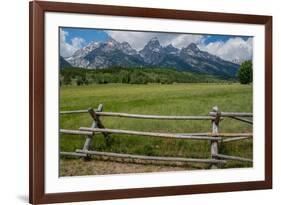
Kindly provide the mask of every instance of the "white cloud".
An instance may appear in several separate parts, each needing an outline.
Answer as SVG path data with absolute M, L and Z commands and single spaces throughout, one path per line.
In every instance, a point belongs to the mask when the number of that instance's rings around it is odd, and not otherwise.
M 249 38 L 245 40 L 240 37 L 233 37 L 235 38 L 231 38 L 225 42 L 220 41 L 214 42 L 210 42 L 210 43 L 206 45 L 203 43 L 199 45 L 199 48 L 212 54 L 220 57 L 223 59 L 240 63 L 246 60 L 252 59 L 253 45 L 253 38 Z
M 80 48 L 86 44 L 84 43 L 86 43 L 84 39 L 82 38 L 74 37 L 76 38 L 71 39 L 72 45 L 74 48 Z
M 191 43 L 197 44 L 200 49 L 206 51 L 223 59 L 230 61 L 234 61 L 239 63 L 245 60 L 248 60 L 252 58 L 253 46 L 253 38 L 248 38 L 248 40 L 244 40 L 240 37 L 235 37 L 231 38 L 225 42 L 221 41 L 212 42 L 207 44 L 204 43 L 204 41 L 208 36 L 204 35 L 188 34 L 164 33 L 141 32 L 127 31 L 106 31 L 111 37 L 120 42 L 127 41 L 133 48 L 137 50 L 141 50 L 151 38 L 156 37 L 158 38 L 161 45 L 165 46 L 171 43 L 174 46 L 178 48 L 186 47 Z
M 171 41 L 174 46 L 178 48 L 186 47 L 187 46 L 191 43 L 199 44 L 197 43 L 199 43 L 203 40 L 204 36 L 202 35 L 185 34 L 180 34 L 178 35 Z
M 151 38 L 156 37 L 158 38 L 161 45 L 165 46 L 171 43 L 174 46 L 178 48 L 186 47 L 187 46 L 191 43 L 197 43 L 201 42 L 204 36 L 203 35 L 183 34 L 162 33 L 142 32 L 136 32 L 130 31 L 132 32 L 124 31 L 106 31 L 111 37 L 120 42 L 126 41 L 127 42 L 135 49 L 137 50 L 141 50 Z
M 234 61 L 239 63 L 245 60 L 252 59 L 253 45 L 253 38 L 249 38 L 246 40 L 240 37 L 235 37 L 231 38 L 225 42 L 221 41 L 211 42 L 206 45 L 205 41 L 207 37 L 206 35 L 187 34 L 167 33 L 147 32 L 125 31 L 104 31 L 109 35 L 116 40 L 120 42 L 126 41 L 135 49 L 139 51 L 144 47 L 151 38 L 156 37 L 158 38 L 161 45 L 165 46 L 171 44 L 179 49 L 187 46 L 191 43 L 197 44 L 200 49 L 206 51 L 223 59 L 230 61 Z M 68 57 L 72 55 L 75 51 L 81 48 L 87 44 L 83 38 L 77 37 L 71 39 L 71 43 L 66 43 L 66 36 L 69 34 L 61 28 L 60 33 L 60 55 L 64 57 Z
M 68 32 L 67 32 L 62 29 L 60 29 L 60 55 L 63 57 L 68 57 L 72 55 L 75 51 L 83 47 L 85 44 L 86 43 L 84 39 L 83 38 L 75 37 L 72 39 L 71 40 L 71 44 L 67 43 L 66 41 L 66 37 L 68 34 Z

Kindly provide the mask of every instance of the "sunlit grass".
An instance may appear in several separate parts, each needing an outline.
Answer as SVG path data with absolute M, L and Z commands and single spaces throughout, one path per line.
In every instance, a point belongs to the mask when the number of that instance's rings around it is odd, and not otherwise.
M 97 108 L 101 102 L 104 106 L 104 111 L 133 113 L 138 114 L 173 115 L 207 115 L 216 104 L 221 111 L 238 112 L 252 112 L 252 85 L 228 84 L 175 84 L 167 85 L 155 84 L 141 85 L 119 84 L 107 84 L 105 85 L 75 86 L 65 86 L 60 88 L 60 111 L 69 110 L 87 109 L 90 107 Z M 210 158 L 210 143 L 205 141 L 164 139 L 138 136 L 117 135 L 113 135 L 111 144 L 107 146 L 102 135 L 96 135 L 94 139 L 93 150 L 161 156 L 179 156 L 201 158 Z M 110 128 L 147 131 L 179 133 L 204 132 L 211 132 L 211 121 L 172 121 L 131 119 L 108 117 L 102 117 L 101 119 L 106 128 Z M 252 157 L 252 140 L 245 140 L 243 141 L 233 142 L 220 146 L 220 153 L 245 157 Z M 64 115 L 60 117 L 60 128 L 73 129 L 77 129 L 80 127 L 89 127 L 92 122 L 90 114 L 82 114 Z M 60 138 L 60 148 L 64 151 L 72 151 L 83 148 L 85 137 L 79 136 L 62 135 Z M 220 132 L 252 132 L 252 126 L 241 122 L 225 118 L 220 125 Z M 233 162 L 225 167 L 237 167 L 252 166 L 248 163 L 243 163 Z

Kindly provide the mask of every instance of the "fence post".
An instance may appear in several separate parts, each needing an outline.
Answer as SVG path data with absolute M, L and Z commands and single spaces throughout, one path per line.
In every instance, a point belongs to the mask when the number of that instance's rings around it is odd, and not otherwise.
M 93 109 L 89 109 L 89 112 L 91 116 L 96 123 L 94 128 L 105 128 L 105 127 L 102 123 L 99 117 Z M 107 133 L 102 133 L 104 136 L 106 141 L 106 145 L 109 145 L 110 135 Z M 103 106 L 104 105 L 100 104 L 97 110 L 97 112 L 102 112 L 103 108 Z
M 213 137 L 218 137 L 219 127 L 220 118 L 221 114 L 218 107 L 216 106 L 214 106 L 212 110 L 212 111 L 216 113 L 215 118 L 216 119 L 212 119 L 212 131 Z M 218 152 L 219 148 L 219 144 L 218 140 L 211 140 L 211 158 L 213 159 L 217 159 Z M 211 164 L 211 169 L 215 169 L 218 168 L 217 164 Z
M 92 135 L 87 135 L 83 148 L 84 151 L 87 151 L 91 150 L 92 146 L 93 139 L 94 135 L 94 133 L 93 131 Z M 97 128 L 98 126 L 98 124 L 97 120 L 93 119 L 93 124 L 92 122 L 91 128 Z M 101 103 L 98 107 L 97 111 L 102 111 L 103 107 L 103 106 Z M 89 107 L 88 111 L 91 115 L 91 111 L 94 109 L 90 108 Z M 87 159 L 91 158 L 90 157 L 90 155 L 88 155 L 84 158 Z

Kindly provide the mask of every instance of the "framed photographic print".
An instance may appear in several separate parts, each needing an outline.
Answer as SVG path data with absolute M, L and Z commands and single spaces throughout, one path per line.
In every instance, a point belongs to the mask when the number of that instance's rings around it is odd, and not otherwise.
M 160 9 L 33 1 L 30 5 L 30 203 L 50 203 L 188 194 L 263 189 L 271 189 L 272 182 L 272 16 L 267 16 Z

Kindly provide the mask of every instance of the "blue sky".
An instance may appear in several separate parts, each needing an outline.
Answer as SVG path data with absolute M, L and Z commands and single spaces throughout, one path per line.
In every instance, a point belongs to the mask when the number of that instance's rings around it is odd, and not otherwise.
M 152 37 L 157 37 L 163 46 L 170 44 L 178 48 L 186 47 L 191 43 L 197 44 L 200 49 L 230 61 L 244 61 L 252 58 L 253 37 L 245 36 L 218 35 L 202 34 L 193 34 L 171 33 L 148 32 L 134 31 L 107 30 L 84 28 L 70 28 L 62 27 L 60 30 L 60 54 L 64 57 L 68 57 L 78 49 L 83 47 L 93 41 L 97 42 L 106 41 L 109 36 L 120 42 L 127 41 L 135 50 L 141 50 Z
M 216 42 L 218 41 L 225 42 L 232 38 L 237 37 L 239 37 L 243 39 L 244 40 L 246 40 L 250 37 L 248 36 L 238 36 L 222 35 L 207 35 L 205 38 L 204 43 L 207 44 L 211 43 L 212 42 Z
M 68 34 L 66 37 L 66 41 L 67 43 L 71 43 L 71 39 L 72 39 L 76 37 L 82 38 L 84 39 L 86 44 L 87 44 L 93 41 L 104 41 L 108 38 L 108 34 L 102 30 L 92 29 L 86 29 L 68 28 L 63 28 L 64 31 L 68 32 Z

